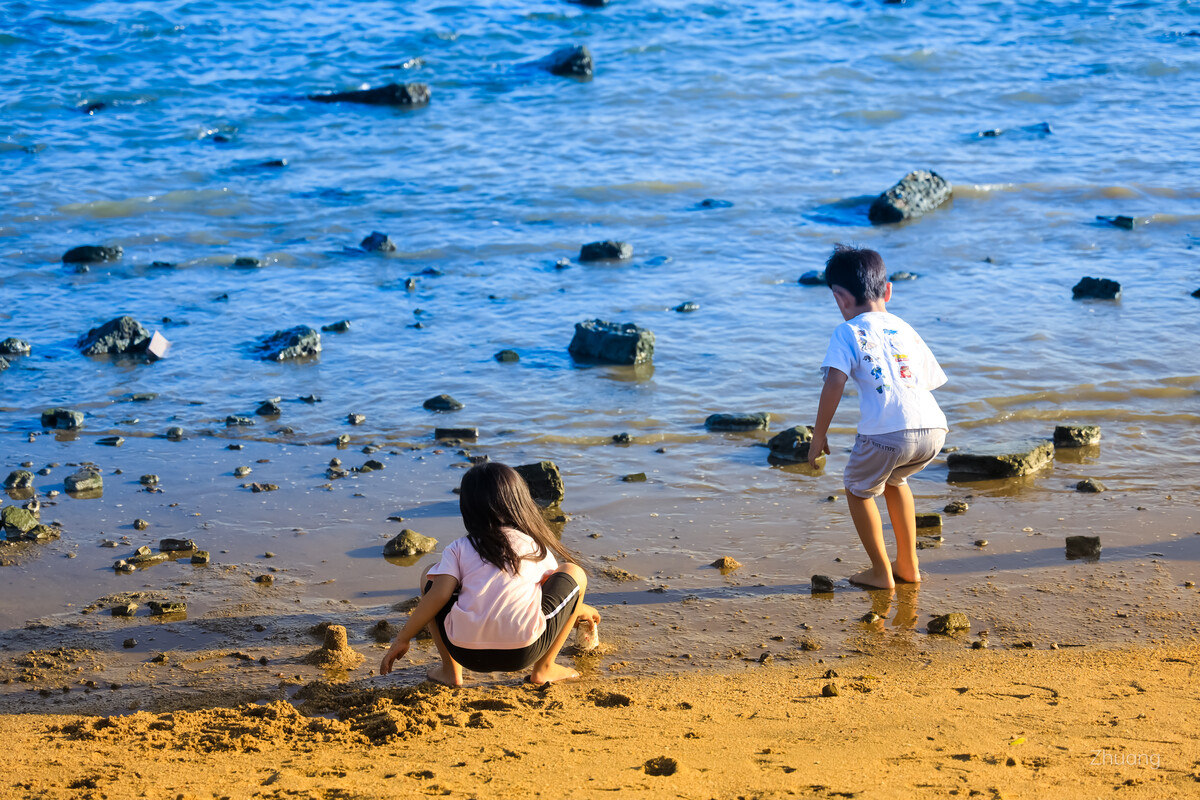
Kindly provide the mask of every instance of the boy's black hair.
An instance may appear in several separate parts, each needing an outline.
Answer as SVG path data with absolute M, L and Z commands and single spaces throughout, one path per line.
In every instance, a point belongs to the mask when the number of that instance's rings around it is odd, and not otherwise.
M 853 247 L 838 243 L 827 260 L 825 274 L 826 282 L 829 287 L 838 286 L 851 293 L 859 305 L 872 300 L 883 298 L 887 282 L 887 274 L 883 259 L 879 253 L 870 249 Z

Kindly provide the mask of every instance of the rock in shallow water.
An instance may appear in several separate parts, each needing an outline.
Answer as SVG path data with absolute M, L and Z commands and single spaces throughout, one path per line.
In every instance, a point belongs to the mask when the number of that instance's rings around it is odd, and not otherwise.
M 321 351 L 321 343 L 320 334 L 310 327 L 301 325 L 286 330 L 278 331 L 262 338 L 256 348 L 263 360 L 281 361 L 318 355 Z
M 378 231 L 374 231 L 362 240 L 360 244 L 361 249 L 368 252 L 394 252 L 397 248 L 388 235 Z
M 576 359 L 626 365 L 634 365 L 651 361 L 654 353 L 655 337 L 652 332 L 631 323 L 616 323 L 595 319 L 576 323 L 574 336 L 569 346 L 569 353 Z
M 1106 486 L 1098 480 L 1091 478 L 1087 478 L 1078 482 L 1075 486 L 1076 491 L 1082 493 L 1100 493 L 1106 491 Z
M 942 526 L 942 518 L 940 513 L 933 512 L 927 513 L 915 513 L 915 525 L 917 529 L 926 528 L 936 528 Z
M 151 333 L 131 316 L 122 316 L 90 330 L 78 340 L 77 345 L 83 354 L 91 356 L 107 354 L 120 355 L 139 355 L 147 353 L 151 339 Z
M 869 219 L 874 224 L 895 223 L 918 217 L 935 209 L 951 197 L 952 191 L 950 183 L 934 172 L 925 170 L 916 170 L 908 174 L 892 187 L 875 199 L 869 210 Z
M 384 86 L 369 89 L 321 94 L 311 94 L 307 96 L 309 100 L 327 103 L 337 103 L 344 102 L 373 105 L 414 107 L 428 104 L 431 96 L 428 85 L 421 83 L 398 84 L 392 83 Z
M 1072 289 L 1073 299 L 1088 299 L 1115 300 L 1121 297 L 1121 287 L 1119 282 L 1104 278 L 1084 277 Z
M 1100 536 L 1090 536 L 1077 535 L 1065 537 L 1065 554 L 1068 559 L 1094 559 L 1100 556 L 1102 548 Z
M 80 470 L 64 479 L 64 484 L 67 492 L 86 493 L 102 490 L 103 486 L 103 478 L 99 473 L 91 470 Z
M 1054 444 L 1044 440 L 1029 440 L 977 447 L 970 450 L 950 453 L 947 458 L 949 474 L 948 479 L 952 481 L 967 481 L 1017 477 L 1033 473 L 1052 463 L 1054 458 Z
M 441 412 L 449 412 L 463 409 L 464 405 L 448 394 L 442 394 L 425 400 L 422 407 L 427 410 Z
M 22 469 L 12 471 L 5 480 L 4 484 L 4 488 L 9 489 L 27 489 L 33 486 L 34 477 L 33 473 L 27 470 Z
M 928 624 L 927 628 L 929 633 L 936 634 L 948 635 L 958 631 L 969 630 L 971 626 L 968 617 L 964 614 L 957 612 L 953 612 L 932 619 Z
M 565 496 L 565 488 L 558 466 L 552 461 L 542 461 L 515 467 L 515 471 L 524 479 L 535 502 L 544 507 L 554 506 L 562 502 Z
M 502 363 L 517 363 L 520 359 L 519 355 L 516 351 L 509 349 L 505 349 L 497 352 L 494 356 L 496 361 Z
M 405 529 L 385 544 L 383 552 L 384 556 L 413 556 L 430 552 L 437 546 L 437 539 L 424 536 L 410 529 Z
M 769 427 L 770 413 L 766 412 L 754 412 L 752 413 L 719 413 L 710 415 L 705 421 L 705 427 L 711 431 L 737 431 L 764 430 Z
M 85 245 L 69 249 L 61 258 L 62 263 L 96 263 L 116 261 L 123 257 L 123 249 L 119 246 L 107 246 Z
M 835 582 L 832 577 L 818 574 L 811 577 L 811 593 L 831 593 L 835 591 Z
M 1057 425 L 1054 431 L 1053 440 L 1056 447 L 1084 447 L 1099 443 L 1101 436 L 1101 426 L 1091 426 Z
M 84 413 L 65 408 L 52 408 L 42 411 L 41 416 L 41 423 L 42 427 L 66 430 L 77 430 L 82 428 L 84 423 Z
M 586 244 L 582 246 L 579 257 L 580 262 L 607 260 L 626 260 L 632 258 L 634 252 L 632 244 L 613 240 L 606 240 Z
M 810 270 L 801 275 L 797 282 L 801 285 L 810 286 L 826 286 L 826 277 L 824 271 Z
M 960 500 L 953 500 L 944 507 L 943 512 L 951 514 L 961 514 L 966 512 L 970 508 L 967 502 Z
M 342 320 L 337 322 L 332 323 L 322 326 L 321 330 L 324 332 L 345 333 L 351 329 L 351 322 L 348 320 Z
M 568 45 L 555 50 L 543 62 L 546 69 L 552 74 L 560 76 L 579 77 L 592 77 L 594 73 L 594 62 L 589 49 L 584 45 Z
M 0 355 L 11 356 L 21 356 L 28 355 L 31 351 L 31 347 L 27 341 L 14 337 L 9 337 L 0 342 Z

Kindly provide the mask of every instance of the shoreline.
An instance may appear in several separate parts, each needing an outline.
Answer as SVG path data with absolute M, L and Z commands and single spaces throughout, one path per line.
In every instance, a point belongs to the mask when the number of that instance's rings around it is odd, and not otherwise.
M 731 671 L 586 679 L 542 690 L 512 681 L 459 688 L 311 682 L 293 696 L 301 710 L 286 702 L 107 717 L 43 714 L 0 715 L 0 734 L 8 746 L 9 780 L 0 795 L 49 798 L 122 796 L 413 797 L 418 795 L 587 797 L 622 789 L 643 796 L 843 797 L 1042 796 L 1082 798 L 1118 792 L 1120 797 L 1185 796 L 1195 791 L 1200 769 L 1191 745 L 1199 734 L 1200 701 L 1190 689 L 1200 655 L 1198 644 L 1091 650 L 971 651 L 959 646 L 954 651 L 870 654 L 750 666 Z M 838 686 L 838 696 L 821 696 L 829 684 Z

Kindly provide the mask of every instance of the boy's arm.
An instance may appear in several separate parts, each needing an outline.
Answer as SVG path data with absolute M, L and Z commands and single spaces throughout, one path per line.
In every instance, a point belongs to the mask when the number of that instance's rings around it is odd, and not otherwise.
M 817 459 L 823 454 L 828 454 L 827 432 L 839 404 L 848 376 L 843 372 L 833 367 L 828 367 L 823 388 L 821 393 L 812 441 L 810 442 L 808 462 L 813 468 L 817 468 Z
M 393 662 L 404 655 L 409 648 L 412 638 L 436 617 L 438 612 L 449 602 L 459 582 L 453 575 L 436 574 L 428 577 L 433 582 L 430 590 L 424 594 L 403 628 L 395 638 L 389 650 L 381 662 L 380 675 L 387 675 L 391 670 Z

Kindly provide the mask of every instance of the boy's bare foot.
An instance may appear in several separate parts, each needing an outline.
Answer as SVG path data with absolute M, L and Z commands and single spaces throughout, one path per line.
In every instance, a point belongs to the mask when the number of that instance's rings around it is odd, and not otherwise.
M 461 687 L 463 684 L 461 673 L 457 673 L 442 662 L 429 668 L 426 673 L 426 679 L 434 683 L 454 688 Z
M 578 679 L 581 675 L 573 669 L 552 662 L 549 666 L 541 670 L 536 670 L 529 675 L 528 682 L 537 685 L 543 685 L 547 683 L 554 683 Z
M 874 568 L 870 568 L 848 578 L 849 582 L 863 587 L 882 589 L 895 589 L 895 584 L 890 576 L 880 576 L 876 574 Z
M 922 580 L 919 568 L 914 567 L 910 570 L 900 568 L 897 561 L 892 561 L 891 566 L 892 574 L 895 581 L 906 583 L 918 583 Z

